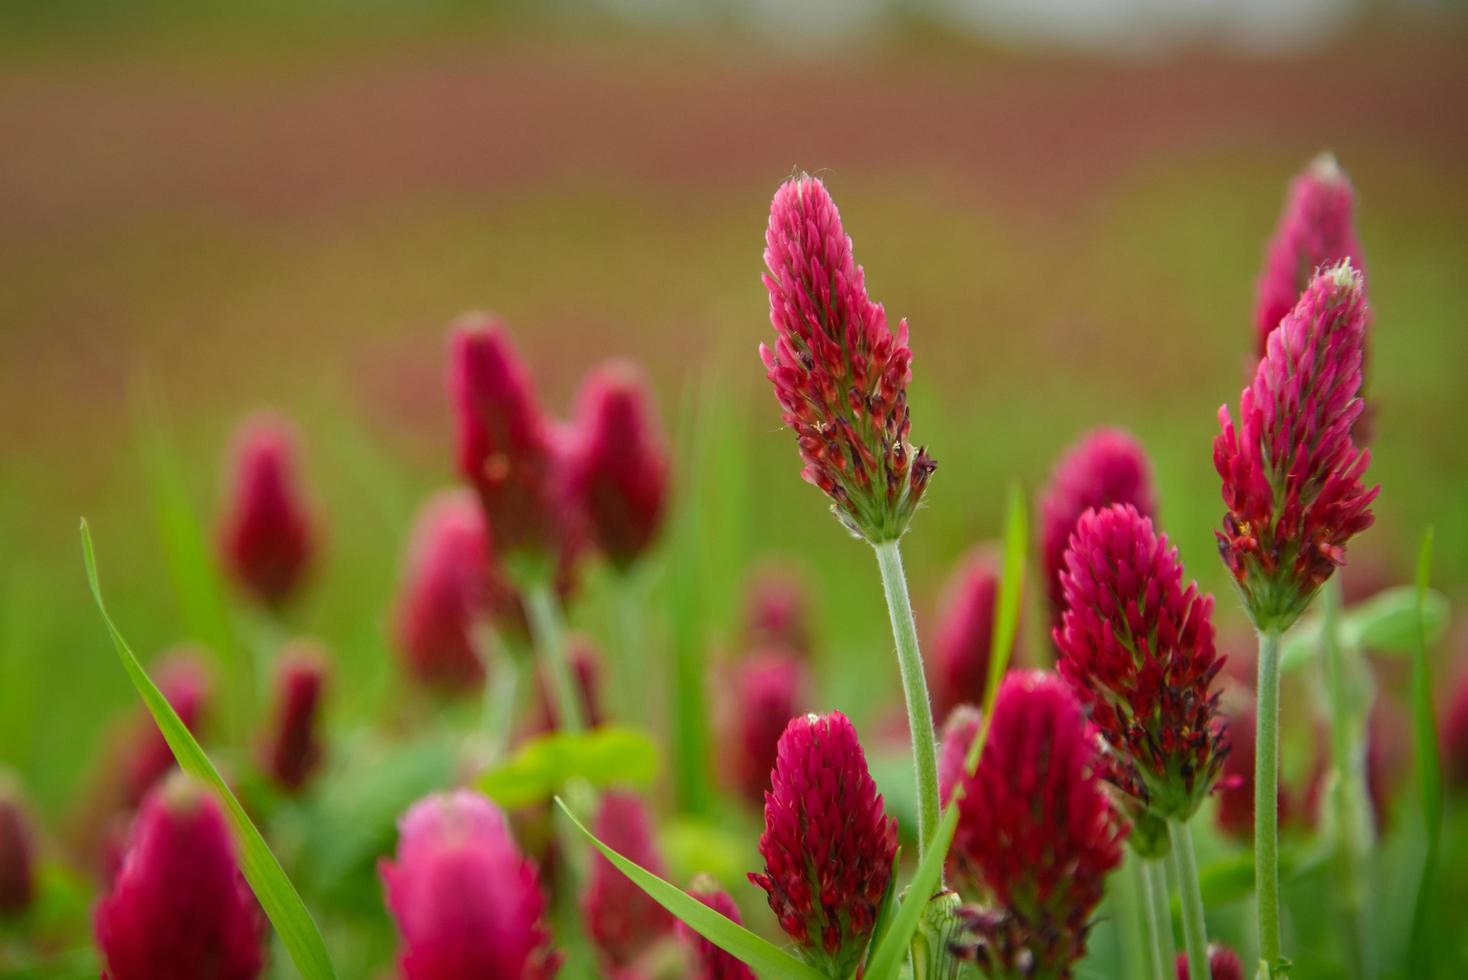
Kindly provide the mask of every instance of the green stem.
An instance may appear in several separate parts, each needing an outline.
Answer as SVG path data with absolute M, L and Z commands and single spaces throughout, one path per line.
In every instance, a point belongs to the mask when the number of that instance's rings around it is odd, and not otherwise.
M 1260 954 L 1266 970 L 1265 976 L 1272 976 L 1281 954 L 1278 855 L 1278 788 L 1279 670 L 1280 636 L 1275 632 L 1261 632 L 1258 637 L 1257 723 L 1255 773 L 1255 876 Z
M 922 658 L 898 543 L 895 539 L 875 545 L 876 552 L 895 641 L 913 748 L 919 808 L 918 821 L 918 857 L 927 850 L 938 827 L 940 807 L 935 735 Z
M 560 609 L 549 582 L 540 581 L 530 584 L 523 592 L 531 632 L 537 656 L 548 674 L 556 706 L 558 729 L 575 735 L 585 730 L 585 720 L 580 699 L 566 654 L 564 632 Z
M 653 687 L 653 679 L 662 675 L 649 670 L 649 655 L 646 630 L 643 622 L 641 596 L 631 572 L 617 574 L 614 590 L 614 615 L 618 632 L 619 658 L 618 670 L 620 702 L 624 717 L 634 717 L 633 708 L 639 708 L 646 713 L 645 719 L 653 729 L 657 729 L 662 691 Z
M 1157 892 L 1152 869 L 1154 865 L 1161 872 L 1161 859 L 1147 859 L 1131 854 L 1127 862 L 1133 873 L 1133 885 L 1141 904 L 1141 931 L 1143 935 L 1148 975 L 1153 980 L 1171 980 L 1166 967 L 1170 959 L 1164 951 L 1164 936 L 1171 937 L 1171 923 L 1167 912 L 1165 886 L 1161 894 Z
M 476 630 L 477 645 L 486 668 L 486 676 L 483 694 L 483 728 L 489 739 L 490 747 L 496 758 L 503 757 L 509 748 L 518 692 L 520 665 L 505 647 L 503 639 L 494 628 L 486 625 Z
M 1190 980 L 1207 980 L 1211 977 L 1207 947 L 1208 943 L 1203 904 L 1191 833 L 1186 822 L 1170 818 L 1168 825 L 1172 856 L 1182 908 L 1183 928 Z
M 1153 916 L 1157 940 L 1161 953 L 1164 977 L 1170 980 L 1174 974 L 1168 973 L 1168 967 L 1175 962 L 1176 950 L 1169 890 L 1166 855 L 1143 862 L 1152 899 L 1156 904 Z

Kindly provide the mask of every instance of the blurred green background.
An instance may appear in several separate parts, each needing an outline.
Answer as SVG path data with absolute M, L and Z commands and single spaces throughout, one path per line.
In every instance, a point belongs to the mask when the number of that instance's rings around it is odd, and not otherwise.
M 170 576 L 136 421 L 144 403 L 160 406 L 200 518 L 213 524 L 229 435 L 243 414 L 269 405 L 297 419 L 305 438 L 307 482 L 329 540 L 295 628 L 325 640 L 338 662 L 331 721 L 340 731 L 389 712 L 401 687 L 386 628 L 408 525 L 423 496 L 454 481 L 443 370 L 446 323 L 465 308 L 491 308 L 508 318 L 548 405 L 565 412 L 581 373 L 605 357 L 628 354 L 648 367 L 671 439 L 702 431 L 702 453 L 676 470 L 703 643 L 728 654 L 749 567 L 787 558 L 812 582 L 819 618 L 822 701 L 868 723 L 889 717 L 898 684 L 875 567 L 798 477 L 799 465 L 754 352 L 770 332 L 758 273 L 769 197 L 795 167 L 822 173 L 837 200 L 874 296 L 912 325 L 914 439 L 928 443 L 940 467 L 905 549 L 921 624 L 955 558 L 998 532 L 1006 486 L 1041 487 L 1058 452 L 1094 425 L 1122 424 L 1143 439 L 1155 462 L 1163 522 L 1195 576 L 1218 593 L 1224 635 L 1247 636 L 1212 544 L 1221 509 L 1210 453 L 1218 405 L 1236 402 L 1252 344 L 1253 280 L 1289 178 L 1323 147 L 1334 150 L 1356 185 L 1373 308 L 1369 393 L 1377 408 L 1372 476 L 1383 484 L 1376 526 L 1352 546 L 1353 576 L 1405 582 L 1422 526 L 1437 525 L 1435 583 L 1457 601 L 1468 597 L 1468 456 L 1463 450 L 1468 324 L 1461 292 L 1468 254 L 1468 22 L 1452 8 L 1338 5 L 1272 32 L 1201 19 L 1143 38 L 994 28 L 932 13 L 942 4 L 819 6 L 786 24 L 777 5 L 606 4 L 595 8 L 321 3 L 233 10 L 160 2 L 133 7 L 13 3 L 0 10 L 0 600 L 0 764 L 16 771 L 48 820 L 70 811 L 110 723 L 135 700 L 86 594 L 76 530 L 79 514 L 91 521 L 110 607 L 140 654 L 189 638 Z M 612 645 L 594 575 L 576 624 Z M 669 594 L 667 547 L 648 574 L 660 604 Z M 663 604 L 652 610 L 653 637 L 665 646 L 672 619 Z M 1439 678 L 1455 674 L 1452 640 L 1437 652 Z

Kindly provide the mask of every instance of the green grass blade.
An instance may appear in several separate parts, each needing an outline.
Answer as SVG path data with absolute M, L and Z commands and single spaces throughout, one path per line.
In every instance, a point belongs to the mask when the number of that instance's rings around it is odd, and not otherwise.
M 647 894 L 685 924 L 718 947 L 766 977 L 796 980 L 827 980 L 821 973 L 664 880 L 631 861 L 598 840 L 570 811 L 558 797 L 555 802 L 571 824 L 609 861 Z
M 1008 668 L 1017 629 L 1023 593 L 1023 580 L 1029 531 L 1025 497 L 1018 483 L 1011 485 L 1008 502 L 1003 545 L 1003 567 L 996 604 L 998 611 L 994 624 L 980 730 L 967 759 L 968 772 L 974 772 L 986 740 L 999 687 Z
M 1435 904 L 1443 807 L 1441 766 L 1428 653 L 1428 582 L 1430 577 L 1433 531 L 1430 526 L 1424 533 L 1419 552 L 1416 583 L 1419 615 L 1418 640 L 1413 662 L 1412 683 L 1415 757 L 1426 841 L 1424 864 L 1414 906 L 1410 939 L 1408 976 L 1429 979 L 1433 973 L 1433 948 L 1432 915 Z
M 93 546 L 87 524 L 83 519 L 80 530 L 88 580 L 96 606 L 102 616 L 124 668 L 166 740 L 182 770 L 212 789 L 219 799 L 238 842 L 242 871 L 296 967 L 305 980 L 334 980 L 335 972 L 316 924 L 273 853 L 209 759 L 137 659 L 107 612 L 101 593 Z
M 939 888 L 944 864 L 958 821 L 958 807 L 951 801 L 945 812 L 933 841 L 908 887 L 906 897 L 898 904 L 895 914 L 868 958 L 864 980 L 896 980 L 908 956 L 908 951 L 927 905 Z

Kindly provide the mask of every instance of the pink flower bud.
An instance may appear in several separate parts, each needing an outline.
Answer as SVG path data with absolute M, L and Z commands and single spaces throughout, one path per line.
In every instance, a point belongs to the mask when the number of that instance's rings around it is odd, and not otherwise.
M 730 742 L 734 757 L 730 767 L 739 793 L 756 805 L 761 803 L 776 763 L 779 742 L 790 720 L 803 712 L 807 705 L 809 684 L 804 665 L 784 651 L 770 650 L 755 653 L 740 663 L 735 681 L 734 715 L 731 720 L 733 730 Z
M 745 647 L 781 649 L 808 659 L 812 649 L 810 614 L 806 593 L 799 578 L 788 570 L 772 567 L 760 571 L 749 585 L 745 609 Z
M 599 728 L 605 720 L 602 696 L 602 658 L 596 647 L 585 636 L 574 634 L 567 639 L 566 654 L 579 697 L 583 718 L 588 728 Z M 545 733 L 558 729 L 558 718 L 550 681 L 543 669 L 537 672 L 537 693 L 540 710 L 538 732 Z
M 141 708 L 137 711 L 133 735 L 128 739 L 122 762 L 124 777 L 123 806 L 129 810 L 136 808 L 151 789 L 175 767 L 173 753 L 150 714 Z M 208 675 L 198 654 L 194 650 L 182 649 L 166 655 L 155 668 L 153 674 L 158 687 L 188 729 L 198 735 L 209 700 L 210 690 Z
M 35 838 L 30 817 L 24 806 L 18 791 L 4 773 L 0 771 L 0 920 L 21 915 L 30 905 L 35 895 Z
M 323 752 L 320 737 L 321 702 L 328 675 L 328 664 L 324 651 L 312 644 L 298 643 L 282 653 L 276 667 L 276 699 L 273 724 L 261 749 L 264 767 L 278 785 L 291 792 L 299 791 L 319 765 Z
M 665 510 L 668 479 L 667 457 L 640 373 L 631 363 L 613 362 L 589 374 L 579 394 L 576 437 L 571 450 L 567 476 L 570 495 L 587 517 L 591 536 L 615 567 L 624 571 L 645 552 L 661 527 Z
M 112 980 L 190 980 L 204 976 L 226 980 L 249 980 L 259 975 L 263 964 L 264 919 L 241 874 L 228 827 L 219 804 L 207 790 L 180 773 L 149 793 L 132 827 L 126 855 L 109 892 L 102 897 L 94 913 L 95 936 L 104 963 L 103 976 Z
M 548 563 L 562 549 L 568 525 L 556 433 L 535 399 L 529 372 L 514 351 L 504 326 L 496 317 L 469 313 L 454 323 L 451 337 L 449 379 L 457 426 L 459 472 L 477 491 L 500 552 L 506 556 L 531 554 Z
M 1140 444 L 1127 432 L 1117 429 L 1098 429 L 1088 434 L 1068 449 L 1057 464 L 1041 503 L 1041 545 L 1046 587 L 1051 613 L 1051 626 L 1058 626 L 1064 609 L 1064 596 L 1060 578 L 1064 569 L 1065 553 L 1077 521 L 1087 510 L 1104 508 L 1114 504 L 1130 504 L 1144 517 L 1156 517 L 1156 501 L 1149 462 Z
M 971 939 L 956 950 L 994 976 L 1069 976 L 1070 966 L 1083 956 L 1089 924 L 1104 891 L 1105 877 L 1121 862 L 1125 826 L 1113 808 L 1100 775 L 1095 741 L 1078 701 L 1058 677 L 1040 672 L 1011 672 L 998 691 L 990 733 L 975 775 L 965 780 L 951 860 L 993 899 L 994 908 L 964 912 Z
M 1285 205 L 1266 253 L 1266 259 L 1257 284 L 1256 321 L 1257 357 L 1266 356 L 1268 336 L 1294 307 L 1318 269 L 1349 260 L 1356 269 L 1364 271 L 1362 252 L 1353 223 L 1354 196 L 1351 184 L 1333 156 L 1325 152 L 1291 182 Z
M 934 711 L 941 718 L 962 703 L 981 703 L 987 683 L 999 575 L 995 560 L 989 551 L 980 548 L 966 556 L 956 568 L 945 589 L 940 606 L 932 660 Z
M 267 607 L 279 608 L 297 594 L 315 550 L 316 535 L 302 493 L 298 471 L 296 442 L 292 429 L 285 420 L 269 414 L 253 417 L 243 426 L 235 441 L 233 477 L 219 532 L 219 542 L 226 566 L 243 588 Z
M 1083 514 L 1072 537 L 1062 578 L 1066 608 L 1054 638 L 1061 655 L 1058 667 L 1113 751 L 1110 778 L 1162 818 L 1187 820 L 1215 784 L 1228 748 L 1216 693 L 1209 691 L 1225 660 L 1215 650 L 1211 595 L 1199 595 L 1195 582 L 1183 589 L 1181 562 L 1165 536 L 1156 537 L 1151 521 L 1126 504 Z
M 1243 967 L 1237 954 L 1227 947 L 1215 943 L 1208 946 L 1208 957 L 1210 980 L 1243 980 Z M 1186 953 L 1179 953 L 1176 960 L 1175 967 L 1178 980 L 1189 980 L 1189 972 Z
M 835 204 L 820 180 L 803 174 L 782 184 L 772 201 L 764 256 L 771 321 L 778 337 L 773 348 L 761 344 L 760 354 L 781 406 L 784 422 L 794 430 L 804 465 L 802 476 L 830 496 L 836 516 L 855 534 L 876 543 L 897 539 L 906 529 L 936 465 L 924 449 L 908 443 L 910 422 L 906 394 L 911 358 L 906 320 L 891 331 L 882 306 L 868 298 L 861 267 L 856 265 Z
M 689 928 L 686 924 L 680 922 L 676 925 L 678 933 L 692 951 L 695 966 L 692 980 L 756 980 L 755 974 L 743 963 Z M 729 894 L 707 879 L 694 880 L 689 894 L 737 924 L 743 923 L 737 906 Z
M 863 956 L 875 923 L 876 913 L 890 878 L 897 845 L 895 820 L 886 815 L 853 725 L 838 711 L 822 716 L 811 714 L 791 719 L 779 743 L 771 788 L 766 794 L 764 831 L 759 842 L 766 871 L 749 875 L 750 881 L 764 890 L 777 920 L 814 965 L 831 975 L 848 976 Z
M 561 958 L 550 949 L 550 932 L 544 920 L 545 904 L 535 866 L 516 849 L 502 813 L 484 797 L 466 790 L 426 797 L 409 809 L 400 822 L 396 861 L 383 859 L 379 867 L 388 907 L 400 935 L 399 968 L 403 980 L 479 980 L 488 976 L 510 980 L 540 980 L 554 976 Z
M 604 966 L 611 971 L 629 966 L 659 937 L 671 931 L 674 921 L 670 914 L 602 856 L 597 854 L 580 903 L 589 936 L 596 945 Z M 624 792 L 608 792 L 602 797 L 595 824 L 595 834 L 602 842 L 642 867 L 663 876 L 662 859 L 656 848 L 649 813 L 638 796 Z
M 1306 608 L 1323 582 L 1344 562 L 1347 541 L 1374 522 L 1370 507 L 1380 488 L 1366 489 L 1361 482 L 1371 454 L 1353 444 L 1350 430 L 1361 413 L 1362 357 L 1367 311 L 1361 276 L 1346 262 L 1318 273 L 1291 312 L 1269 336 L 1267 353 L 1258 366 L 1252 385 L 1242 393 L 1238 431 L 1225 405 L 1218 412 L 1222 430 L 1213 447 L 1227 512 L 1218 539 L 1220 554 L 1233 575 L 1250 615 L 1258 629 L 1277 633 L 1288 628 Z

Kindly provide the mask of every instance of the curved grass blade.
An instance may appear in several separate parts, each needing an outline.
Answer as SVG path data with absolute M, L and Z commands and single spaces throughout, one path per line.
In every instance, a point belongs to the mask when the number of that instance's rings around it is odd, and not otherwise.
M 1413 720 L 1416 765 L 1426 840 L 1426 851 L 1422 873 L 1414 905 L 1408 957 L 1408 976 L 1427 978 L 1433 976 L 1433 911 L 1435 907 L 1441 831 L 1443 815 L 1442 776 L 1428 654 L 1429 628 L 1427 614 L 1433 531 L 1430 526 L 1424 533 L 1419 551 L 1416 582 L 1419 624 L 1412 674 Z
M 88 582 L 97 607 L 102 616 L 124 668 L 158 726 L 181 768 L 216 792 L 239 845 L 242 872 L 299 972 L 307 980 L 334 980 L 336 975 L 317 926 L 272 852 L 210 760 L 137 659 L 109 615 L 102 597 L 88 524 L 83 519 L 80 529 Z
M 948 805 L 932 842 L 908 887 L 906 896 L 899 904 L 867 960 L 864 980 L 896 980 L 907 958 L 913 937 L 919 927 L 923 912 L 940 887 L 942 872 L 958 820 L 956 800 Z
M 609 861 L 655 901 L 703 937 L 764 976 L 792 980 L 827 980 L 821 973 L 731 920 L 675 886 L 631 861 L 598 840 L 571 812 L 558 796 L 555 803 L 574 827 Z

